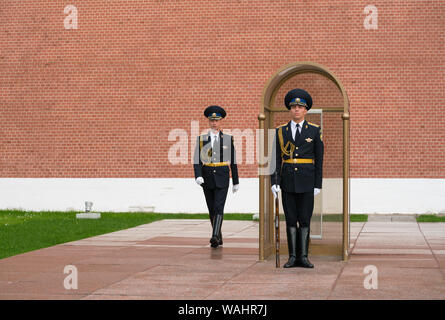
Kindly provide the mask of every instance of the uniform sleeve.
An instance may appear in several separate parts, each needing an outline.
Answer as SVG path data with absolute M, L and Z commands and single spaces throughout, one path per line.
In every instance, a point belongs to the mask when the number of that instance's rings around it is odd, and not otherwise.
M 275 132 L 275 136 L 273 142 L 272 152 L 271 159 L 271 170 L 273 170 L 271 176 L 271 186 L 275 185 L 280 185 L 281 181 L 281 165 L 282 167 L 281 149 L 278 140 L 278 130 L 280 129 L 276 129 Z
M 200 157 L 200 137 L 198 136 L 194 152 L 193 163 L 194 172 L 195 176 L 195 179 L 199 177 L 202 177 L 202 163 Z
M 321 189 L 322 187 L 323 167 L 324 145 L 322 139 L 322 134 L 321 127 L 319 127 L 318 130 L 316 137 L 314 146 L 315 164 L 315 182 L 314 187 L 317 188 Z
M 230 165 L 232 176 L 232 181 L 233 185 L 235 185 L 239 184 L 238 170 L 237 168 L 236 157 L 236 153 L 234 145 L 234 139 L 232 135 L 231 140 L 231 158 Z

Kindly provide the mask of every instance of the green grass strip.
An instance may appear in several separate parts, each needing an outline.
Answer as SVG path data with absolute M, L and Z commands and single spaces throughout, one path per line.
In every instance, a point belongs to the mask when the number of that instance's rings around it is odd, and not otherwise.
M 425 214 L 423 214 L 416 217 L 417 222 L 445 222 L 445 216 L 441 216 Z
M 101 219 L 76 219 L 76 212 L 35 212 L 13 211 L 4 210 L 0 212 L 0 259 L 26 252 L 59 244 L 86 238 L 133 227 L 164 219 L 208 219 L 208 214 L 171 214 L 149 213 L 121 213 L 101 212 Z M 252 220 L 252 214 L 224 214 L 224 220 Z

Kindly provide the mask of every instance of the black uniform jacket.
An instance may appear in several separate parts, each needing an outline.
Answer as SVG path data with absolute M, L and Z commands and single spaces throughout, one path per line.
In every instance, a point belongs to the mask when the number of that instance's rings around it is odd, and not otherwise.
M 239 184 L 238 172 L 237 168 L 235 151 L 233 139 L 231 135 L 224 134 L 220 131 L 219 133 L 218 142 L 214 142 L 213 149 L 211 145 L 211 137 L 209 133 L 198 137 L 194 154 L 194 169 L 195 179 L 198 177 L 203 177 L 204 182 L 201 186 L 208 189 L 225 188 L 229 187 L 229 178 L 230 180 L 229 166 L 232 173 L 232 179 L 233 185 Z M 205 164 L 221 163 L 226 161 L 227 165 L 217 166 L 208 166 Z
M 324 146 L 323 143 L 321 129 L 318 125 L 304 121 L 298 141 L 293 140 L 291 127 L 291 121 L 286 124 L 276 128 L 274 143 L 274 153 L 272 161 L 275 160 L 276 170 L 271 176 L 271 185 L 278 184 L 284 192 L 301 193 L 313 191 L 314 188 L 322 188 L 322 173 Z M 291 159 L 313 159 L 315 163 L 286 163 L 282 160 Z

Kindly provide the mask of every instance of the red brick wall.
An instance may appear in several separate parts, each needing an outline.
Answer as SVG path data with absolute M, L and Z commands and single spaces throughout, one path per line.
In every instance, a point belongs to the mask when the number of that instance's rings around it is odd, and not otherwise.
M 351 177 L 445 178 L 445 115 L 443 109 L 445 105 L 445 2 L 441 1 L 288 1 L 257 1 L 101 0 L 2 0 L 0 7 L 0 151 L 0 177 L 192 177 L 191 165 L 171 165 L 167 159 L 168 151 L 174 142 L 167 140 L 170 129 L 181 128 L 190 133 L 191 121 L 199 120 L 201 130 L 208 124 L 202 113 L 204 106 L 218 103 L 229 112 L 223 126 L 228 129 L 256 129 L 262 91 L 268 79 L 282 66 L 299 61 L 311 61 L 326 66 L 341 81 L 349 95 L 351 106 Z M 297 83 L 310 89 L 318 106 L 341 106 L 341 98 L 326 81 L 303 75 Z M 339 156 L 341 129 L 334 118 L 331 129 L 326 119 L 324 131 L 327 155 Z M 378 30 L 365 30 L 363 8 L 371 3 L 378 8 Z M 78 30 L 64 30 L 65 8 L 70 3 L 78 8 Z M 335 176 L 341 166 L 337 160 L 326 161 L 325 174 Z M 256 176 L 256 166 L 240 164 L 240 177 Z M 325 119 L 341 115 L 327 113 Z

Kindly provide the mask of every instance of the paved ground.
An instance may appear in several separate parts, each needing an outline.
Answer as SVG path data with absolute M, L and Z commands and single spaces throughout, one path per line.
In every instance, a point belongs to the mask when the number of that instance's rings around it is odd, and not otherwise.
M 351 223 L 351 233 L 353 249 L 349 262 L 342 262 L 334 257 L 311 256 L 311 260 L 315 265 L 315 269 L 276 269 L 274 260 L 258 262 L 258 223 L 249 221 L 223 221 L 224 247 L 216 249 L 209 248 L 210 223 L 205 220 L 165 220 L 129 229 L 35 251 L 0 260 L 0 299 L 241 299 L 445 299 L 445 223 L 418 223 L 414 221 L 391 221 L 372 221 L 365 223 Z M 63 271 L 66 265 L 76 266 L 78 276 L 78 288 L 68 290 L 63 286 L 74 273 Z M 370 264 L 377 268 L 377 276 L 372 283 L 363 269 Z M 365 289 L 365 284 L 377 284 L 377 289 Z M 284 255 L 281 259 L 282 265 L 287 260 Z

